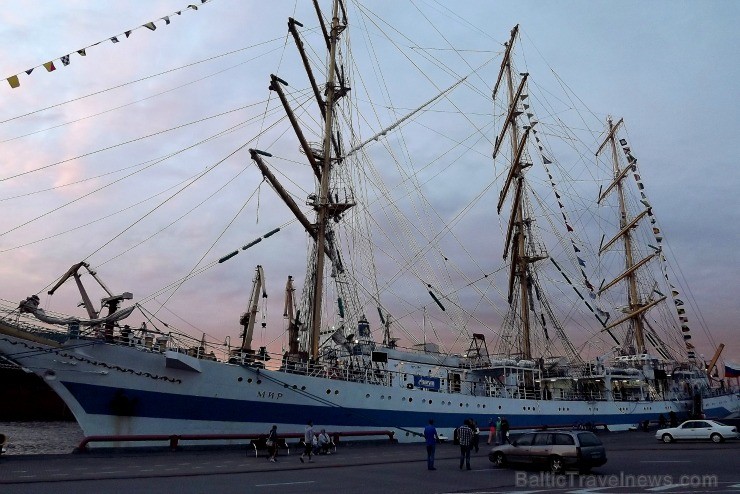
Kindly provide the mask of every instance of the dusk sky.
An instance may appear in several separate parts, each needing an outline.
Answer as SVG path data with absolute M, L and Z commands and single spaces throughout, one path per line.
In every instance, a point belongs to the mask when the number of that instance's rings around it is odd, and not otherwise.
M 99 0 L 6 0 L 0 10 L 1 79 L 18 77 L 19 88 L 4 81 L 0 89 L 0 299 L 14 303 L 40 291 L 44 308 L 61 312 L 74 311 L 79 297 L 71 283 L 50 300 L 44 293 L 71 265 L 85 258 L 114 292 L 131 291 L 138 301 L 228 253 L 278 227 L 286 227 L 279 234 L 181 286 L 157 316 L 198 338 L 203 331 L 215 338 L 237 340 L 239 315 L 245 310 L 256 264 L 264 266 L 270 300 L 265 329 L 256 330 L 256 343 L 279 351 L 284 342 L 283 291 L 288 273 L 301 281 L 305 274 L 305 235 L 253 165 L 244 146 L 261 148 L 306 163 L 295 142 L 283 145 L 279 137 L 249 141 L 271 121 L 264 117 L 270 73 L 280 75 L 294 92 L 308 87 L 291 38 L 286 37 L 288 16 L 301 21 L 309 39 L 317 27 L 312 1 L 202 0 L 182 0 L 117 1 Z M 484 80 L 475 82 L 490 93 L 511 28 L 518 23 L 529 76 L 560 80 L 593 114 L 592 122 L 623 118 L 666 241 L 666 253 L 690 291 L 682 296 L 692 301 L 688 314 L 698 352 L 710 359 L 717 343 L 725 343 L 724 359 L 740 363 L 740 303 L 740 203 L 738 82 L 740 75 L 739 3 L 732 1 L 566 1 L 370 1 L 362 9 L 349 0 L 351 37 L 364 45 L 352 55 L 368 58 L 367 72 L 353 78 L 353 96 L 363 98 L 363 86 L 378 82 L 366 40 L 371 39 L 375 58 L 394 57 L 383 83 L 398 118 L 429 100 L 458 79 L 450 76 L 431 84 L 432 73 L 402 76 L 403 58 L 366 32 L 383 28 L 397 40 L 442 54 L 452 46 L 465 51 L 468 63 L 491 63 Z M 403 135 L 410 154 L 423 152 L 435 138 L 410 124 Z M 362 135 L 362 140 L 394 122 L 390 111 L 381 112 Z M 302 207 L 311 186 L 288 184 Z M 437 195 L 442 198 L 468 183 L 460 176 Z M 184 194 L 174 192 L 206 169 L 208 173 Z M 456 74 L 467 74 L 472 68 L 457 60 Z M 320 45 L 310 50 L 313 59 L 322 58 Z M 56 70 L 48 72 L 42 64 L 53 61 Z M 482 114 L 493 107 L 469 106 Z M 60 59 L 69 53 L 69 66 Z M 143 26 L 154 21 L 155 31 Z M 171 222 L 185 214 L 187 221 Z

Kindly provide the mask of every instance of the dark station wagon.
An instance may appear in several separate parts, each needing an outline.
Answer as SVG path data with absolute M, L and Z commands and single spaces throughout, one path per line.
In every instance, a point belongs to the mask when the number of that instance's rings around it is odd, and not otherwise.
M 591 468 L 603 465 L 607 462 L 605 449 L 600 439 L 593 432 L 583 431 L 549 431 L 545 432 L 524 433 L 510 444 L 506 444 L 494 447 L 489 454 L 489 459 L 497 466 L 505 466 L 511 464 L 545 467 L 554 473 L 561 473 L 569 469 L 576 469 L 582 473 L 588 472 Z

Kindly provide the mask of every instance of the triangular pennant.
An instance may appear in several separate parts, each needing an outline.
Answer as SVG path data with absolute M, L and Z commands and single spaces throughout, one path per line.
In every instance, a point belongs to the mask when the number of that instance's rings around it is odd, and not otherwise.
M 574 251 L 574 252 L 579 253 L 580 251 L 580 249 L 574 244 L 573 243 Z
M 118 38 L 114 36 L 115 37 L 110 38 L 110 39 L 113 43 L 117 43 L 119 42 Z
M 145 27 L 153 31 L 156 30 L 156 25 L 153 23 L 155 22 L 150 22 L 143 25 L 143 27 Z
M 676 306 L 680 306 L 684 305 L 684 302 L 680 299 L 675 299 L 674 302 Z
M 188 8 L 191 8 L 195 10 L 198 10 L 198 7 L 192 4 L 188 5 Z
M 64 66 L 66 66 L 70 64 L 69 54 L 62 57 L 61 56 L 61 60 Z
M 125 31 L 124 33 L 127 39 L 128 38 L 129 38 L 132 32 L 132 30 L 127 30 L 129 31 Z
M 84 49 L 77 50 L 77 53 L 81 55 L 82 56 L 86 56 L 86 49 L 82 48 Z
M 48 73 L 49 72 L 56 70 L 56 68 L 54 65 L 53 61 L 51 61 L 43 64 L 43 65 L 46 69 Z
M 543 159 L 544 164 L 552 164 L 552 163 L 548 158 L 543 155 L 542 157 Z
M 34 68 L 32 68 L 27 70 L 24 72 L 28 75 L 29 75 L 33 72 Z
M 566 223 L 566 228 L 568 232 L 573 232 L 574 230 L 570 225 Z
M 166 16 L 161 19 L 165 20 L 166 25 L 169 25 L 170 24 L 170 20 L 168 16 Z
M 17 75 L 13 75 L 13 76 L 7 78 L 7 80 L 11 88 L 16 88 L 20 86 L 19 80 Z

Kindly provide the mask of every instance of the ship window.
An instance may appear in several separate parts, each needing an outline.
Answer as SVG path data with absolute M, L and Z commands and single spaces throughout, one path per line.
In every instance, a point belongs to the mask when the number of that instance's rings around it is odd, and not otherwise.
M 327 389 L 326 392 L 326 394 L 331 394 L 331 390 L 329 389 Z
M 432 404 L 432 400 L 428 400 L 430 401 L 427 403 Z
M 242 382 L 243 380 L 242 376 L 241 378 L 240 376 L 238 379 L 238 382 Z
M 366 398 L 370 398 L 370 394 L 366 394 Z
M 411 402 L 413 401 L 413 398 L 409 398 L 408 401 Z
M 252 383 L 253 382 L 252 378 L 250 378 L 246 381 L 249 383 Z
M 335 390 L 334 393 L 336 395 L 340 392 L 337 390 Z
M 257 384 L 261 384 L 262 381 L 261 380 L 257 380 L 256 383 Z

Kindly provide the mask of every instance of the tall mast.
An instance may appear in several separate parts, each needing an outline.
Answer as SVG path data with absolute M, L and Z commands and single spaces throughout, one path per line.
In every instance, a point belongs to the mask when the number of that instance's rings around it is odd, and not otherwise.
M 317 243 L 314 276 L 313 298 L 311 304 L 311 348 L 310 357 L 315 361 L 319 355 L 319 349 L 324 268 L 325 260 L 324 247 L 326 243 L 329 202 L 328 198 L 332 163 L 332 130 L 334 119 L 335 88 L 336 74 L 336 55 L 338 38 L 341 31 L 338 17 L 339 5 L 339 0 L 334 0 L 332 17 L 331 30 L 329 37 L 329 55 L 328 78 L 326 89 L 326 114 L 324 130 L 323 151 L 323 163 L 321 169 L 321 177 L 319 195 L 315 206 L 317 211 L 317 222 L 316 226 L 317 236 Z
M 666 297 L 645 304 L 640 298 L 637 286 L 637 270 L 657 255 L 656 253 L 636 262 L 631 232 L 634 226 L 649 212 L 649 208 L 632 218 L 629 215 L 626 204 L 625 193 L 622 181 L 633 167 L 631 163 L 624 168 L 620 170 L 615 136 L 622 119 L 615 125 L 610 117 L 608 123 L 608 135 L 596 153 L 598 155 L 608 142 L 610 147 L 613 172 L 614 176 L 611 185 L 599 196 L 599 203 L 612 191 L 616 191 L 620 217 L 619 232 L 609 241 L 602 246 L 599 253 L 603 253 L 621 237 L 624 246 L 625 258 L 625 270 L 613 280 L 600 288 L 599 293 L 603 292 L 621 280 L 627 281 L 628 314 L 610 324 L 607 329 L 628 321 L 633 325 L 634 331 L 635 350 L 639 354 L 645 353 L 646 349 L 642 314 Z
M 529 128 L 520 136 L 520 131 L 515 118 L 523 112 L 517 108 L 529 74 L 521 74 L 521 79 L 515 89 L 514 76 L 511 65 L 511 52 L 519 27 L 515 26 L 511 33 L 511 37 L 507 45 L 500 72 L 493 91 L 494 99 L 504 75 L 506 80 L 508 104 L 507 117 L 495 144 L 493 156 L 495 158 L 508 131 L 511 150 L 511 166 L 500 195 L 498 207 L 499 212 L 513 185 L 514 192 L 511 201 L 511 211 L 503 257 L 506 259 L 511 254 L 508 299 L 511 305 L 514 301 L 514 292 L 519 289 L 518 316 L 520 322 L 519 353 L 523 359 L 532 359 L 529 287 L 529 265 L 547 257 L 540 255 L 531 255 L 527 252 L 528 228 L 530 221 L 526 213 L 523 200 L 524 180 L 524 170 L 530 165 L 522 161 L 523 153 L 529 133 Z

